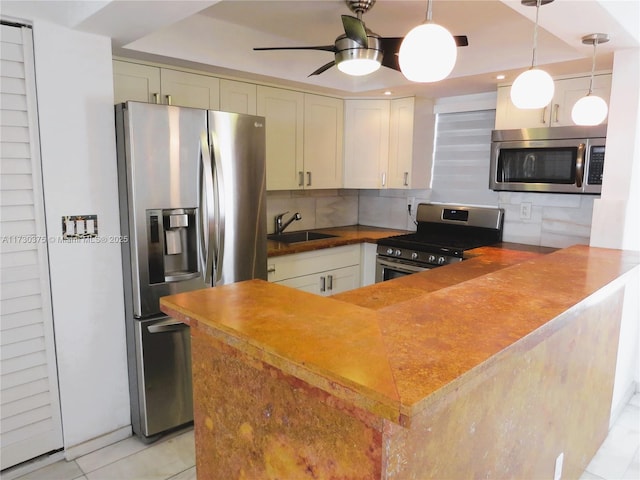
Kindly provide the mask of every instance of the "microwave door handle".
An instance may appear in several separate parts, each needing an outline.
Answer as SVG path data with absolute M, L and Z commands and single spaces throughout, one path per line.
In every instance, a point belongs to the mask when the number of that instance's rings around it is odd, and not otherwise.
M 200 183 L 201 187 L 201 201 L 205 210 L 204 214 L 201 216 L 202 220 L 202 236 L 201 241 L 204 254 L 203 269 L 203 276 L 206 284 L 211 284 L 213 249 L 211 235 L 211 227 L 214 221 L 214 215 L 213 192 L 214 188 L 213 181 L 213 173 L 211 165 L 211 152 L 207 141 L 206 134 L 204 131 L 201 135 L 201 167 L 203 179 Z
M 581 189 L 583 185 L 584 175 L 585 159 L 586 145 L 582 142 L 578 147 L 576 163 L 576 186 Z

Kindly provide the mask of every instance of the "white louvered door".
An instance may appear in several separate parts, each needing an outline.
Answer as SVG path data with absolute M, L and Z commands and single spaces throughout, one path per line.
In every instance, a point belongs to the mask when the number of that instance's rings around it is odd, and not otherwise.
M 0 312 L 1 354 L 0 362 L 1 384 L 0 455 L 2 469 L 61 448 L 63 444 L 56 364 L 47 252 L 47 236 L 45 226 L 34 70 L 32 33 L 30 28 L 2 24 L 0 39 L 0 138 L 1 142 L 0 161 Z

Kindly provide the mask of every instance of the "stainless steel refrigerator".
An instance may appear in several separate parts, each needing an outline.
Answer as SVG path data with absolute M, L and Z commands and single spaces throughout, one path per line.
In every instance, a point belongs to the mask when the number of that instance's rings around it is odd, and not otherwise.
M 163 432 L 192 421 L 193 416 L 189 327 L 163 314 L 159 308 L 159 298 L 167 295 L 255 278 L 266 279 L 266 249 L 265 132 L 263 117 L 136 102 L 127 102 L 116 106 L 116 130 L 121 223 L 122 234 L 130 240 L 122 245 L 125 297 L 127 347 L 133 431 L 144 440 L 150 441 Z

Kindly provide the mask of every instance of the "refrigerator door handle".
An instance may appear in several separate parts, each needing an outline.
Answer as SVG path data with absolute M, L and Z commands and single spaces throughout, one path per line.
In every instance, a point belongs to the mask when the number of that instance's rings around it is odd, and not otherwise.
M 213 132 L 210 137 L 211 141 L 211 145 L 213 172 L 214 195 L 216 206 L 216 216 L 215 223 L 216 231 L 215 236 L 216 242 L 214 255 L 215 259 L 214 272 L 214 287 L 222 278 L 222 274 L 224 251 L 225 225 L 225 208 L 224 201 L 225 197 L 223 173 L 220 163 L 217 159 L 222 153 L 215 147 L 217 146 Z
M 214 215 L 214 193 L 213 172 L 211 162 L 211 152 L 207 142 L 206 133 L 203 132 L 201 136 L 201 170 L 203 178 L 200 183 L 201 187 L 201 198 L 202 206 L 205 211 L 202 216 L 202 234 L 201 243 L 204 254 L 203 263 L 203 276 L 206 284 L 211 284 L 213 253 L 213 244 L 211 240 L 211 227 L 215 220 Z

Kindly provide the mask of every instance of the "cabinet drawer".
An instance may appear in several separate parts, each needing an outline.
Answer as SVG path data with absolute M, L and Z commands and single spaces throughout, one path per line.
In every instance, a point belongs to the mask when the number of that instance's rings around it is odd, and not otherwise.
M 268 268 L 268 281 L 280 281 L 286 279 L 354 265 L 359 265 L 360 261 L 360 245 L 349 245 L 343 246 L 269 258 L 267 262 Z

